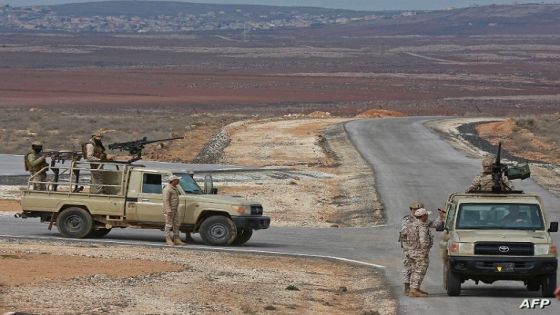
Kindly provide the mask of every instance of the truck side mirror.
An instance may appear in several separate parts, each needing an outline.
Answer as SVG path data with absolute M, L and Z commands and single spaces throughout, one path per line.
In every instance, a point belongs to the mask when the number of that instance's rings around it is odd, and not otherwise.
M 558 222 L 550 222 L 550 226 L 548 230 L 548 232 L 558 232 Z
M 214 188 L 213 185 L 213 179 L 211 175 L 206 175 L 204 179 L 204 193 L 207 194 L 212 194 Z

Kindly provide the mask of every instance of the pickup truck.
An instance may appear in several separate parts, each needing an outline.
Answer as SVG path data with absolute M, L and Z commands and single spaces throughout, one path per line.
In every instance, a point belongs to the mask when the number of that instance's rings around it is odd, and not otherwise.
M 145 168 L 141 165 L 106 162 L 91 166 L 86 162 L 73 161 L 70 166 L 58 166 L 52 169 L 56 174 L 55 180 L 46 181 L 47 191 L 32 190 L 33 184 L 38 182 L 34 176 L 30 177 L 27 188 L 23 189 L 21 200 L 22 212 L 16 217 L 27 218 L 39 217 L 41 222 L 48 223 L 50 230 L 54 224 L 62 236 L 72 238 L 103 237 L 114 228 L 124 228 L 163 229 L 165 222 L 163 211 L 162 189 L 166 182 L 166 178 L 173 174 L 181 177 L 179 188 L 180 193 L 179 214 L 181 219 L 180 230 L 186 233 L 199 233 L 203 241 L 209 245 L 241 245 L 250 240 L 254 230 L 267 229 L 270 224 L 270 218 L 263 215 L 263 208 L 261 204 L 238 197 L 220 196 L 213 186 L 211 176 L 206 176 L 204 191 L 187 172 L 173 172 L 169 170 Z M 86 177 L 88 173 L 101 172 L 102 181 L 96 183 Z
M 450 296 L 460 295 L 462 283 L 470 279 L 477 284 L 481 281 L 490 284 L 499 280 L 523 281 L 529 291 L 540 291 L 543 297 L 553 297 L 557 281 L 557 250 L 549 232 L 558 232 L 558 222 L 549 222 L 545 214 L 543 203 L 539 196 L 520 192 L 494 193 L 452 193 L 446 203 L 447 215 L 440 247 L 442 251 L 444 288 Z

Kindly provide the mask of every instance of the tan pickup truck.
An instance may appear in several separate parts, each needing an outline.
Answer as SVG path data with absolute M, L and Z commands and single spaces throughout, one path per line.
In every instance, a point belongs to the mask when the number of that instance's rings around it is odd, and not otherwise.
M 67 166 L 47 167 L 57 173 L 54 180 L 49 180 L 45 183 L 47 187 L 46 191 L 32 190 L 33 184 L 38 184 L 35 177 L 30 178 L 27 188 L 22 191 L 21 205 L 23 211 L 16 216 L 24 218 L 39 217 L 42 222 L 49 223 L 49 230 L 54 224 L 63 236 L 72 238 L 101 237 L 107 234 L 114 228 L 124 228 L 128 227 L 154 229 L 163 229 L 165 220 L 162 210 L 162 189 L 168 176 L 173 174 L 181 177 L 179 188 L 180 194 L 179 214 L 181 219 L 180 231 L 187 233 L 198 233 L 207 245 L 238 245 L 246 243 L 252 236 L 253 230 L 266 229 L 270 224 L 270 218 L 263 215 L 263 205 L 242 198 L 217 195 L 217 189 L 213 188 L 211 177 L 206 177 L 204 191 L 187 172 L 172 172 L 168 170 L 147 168 L 140 165 L 116 163 L 101 163 L 102 167 L 92 169 L 89 163 L 76 161 Z M 98 172 L 99 176 L 86 176 L 93 172 Z M 99 177 L 103 180 L 96 182 Z
M 553 243 L 550 233 L 558 231 L 558 222 L 549 221 L 542 200 L 539 196 L 520 192 L 488 193 L 454 193 L 449 196 L 446 205 L 447 214 L 443 237 L 440 246 L 442 251 L 444 288 L 450 296 L 460 295 L 462 283 L 470 279 L 477 283 L 482 282 L 490 284 L 500 280 L 523 281 L 529 291 L 541 291 L 543 297 L 553 297 L 557 281 L 557 248 Z

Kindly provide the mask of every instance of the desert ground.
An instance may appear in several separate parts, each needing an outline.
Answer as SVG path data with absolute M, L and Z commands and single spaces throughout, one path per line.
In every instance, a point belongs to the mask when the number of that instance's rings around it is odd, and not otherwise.
M 188 313 L 204 314 L 219 313 L 245 314 L 266 313 L 299 314 L 303 312 L 318 314 L 396 314 L 396 305 L 389 292 L 381 274 L 367 267 L 355 267 L 323 260 L 229 254 L 217 252 L 191 251 L 169 248 L 145 248 L 52 242 L 13 241 L 2 239 L 0 243 L 0 259 L 3 271 L 0 275 L 0 313 L 11 311 L 45 314 L 91 314 L 114 313 L 124 314 L 149 313 L 167 314 Z
M 290 32 L 270 33 L 254 33 L 247 41 L 227 40 L 228 34 L 181 36 L 123 35 L 14 33 L 0 33 L 0 76 L 8 78 L 0 88 L 0 107 L 28 107 L 60 108 L 73 111 L 100 112 L 131 111 L 156 108 L 170 112 L 204 113 L 209 112 L 241 112 L 251 115 L 305 113 L 320 110 L 340 115 L 352 116 L 371 108 L 396 110 L 411 115 L 495 114 L 502 115 L 517 115 L 523 113 L 555 112 L 559 97 L 558 84 L 560 80 L 557 61 L 560 55 L 560 37 L 551 35 L 514 36 L 502 35 L 458 36 L 351 36 L 336 34 L 330 36 L 312 36 Z

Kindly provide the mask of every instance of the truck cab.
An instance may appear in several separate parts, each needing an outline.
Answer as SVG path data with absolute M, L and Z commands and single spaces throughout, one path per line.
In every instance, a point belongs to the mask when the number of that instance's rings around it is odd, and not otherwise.
M 58 166 L 57 182 L 47 181 L 47 191 L 31 190 L 35 181 L 31 176 L 27 189 L 22 190 L 21 204 L 23 211 L 19 216 L 24 218 L 39 217 L 42 222 L 49 223 L 49 229 L 55 224 L 62 236 L 76 238 L 104 236 L 114 228 L 122 228 L 131 227 L 149 229 L 164 229 L 165 217 L 163 211 L 163 188 L 166 184 L 166 178 L 172 175 L 180 176 L 178 213 L 180 220 L 180 231 L 187 233 L 199 233 L 204 242 L 209 245 L 240 245 L 250 240 L 254 230 L 269 228 L 270 218 L 263 215 L 263 208 L 260 203 L 242 198 L 218 195 L 210 177 L 205 178 L 206 189 L 202 189 L 188 172 L 174 172 L 164 169 L 152 169 L 137 165 L 105 162 L 102 167 L 92 169 L 88 162 L 72 162 L 69 167 Z M 92 182 L 94 176 L 86 177 L 93 172 L 100 172 L 101 183 Z
M 453 296 L 460 295 L 462 283 L 470 279 L 477 284 L 481 281 L 490 284 L 499 280 L 508 280 L 523 281 L 529 291 L 541 290 L 543 297 L 552 297 L 556 287 L 557 269 L 557 250 L 549 233 L 558 231 L 558 222 L 548 222 L 541 197 L 523 193 L 480 193 L 452 193 L 446 203 L 446 219 L 443 236 L 440 245 L 443 261 L 443 283 L 448 295 Z

